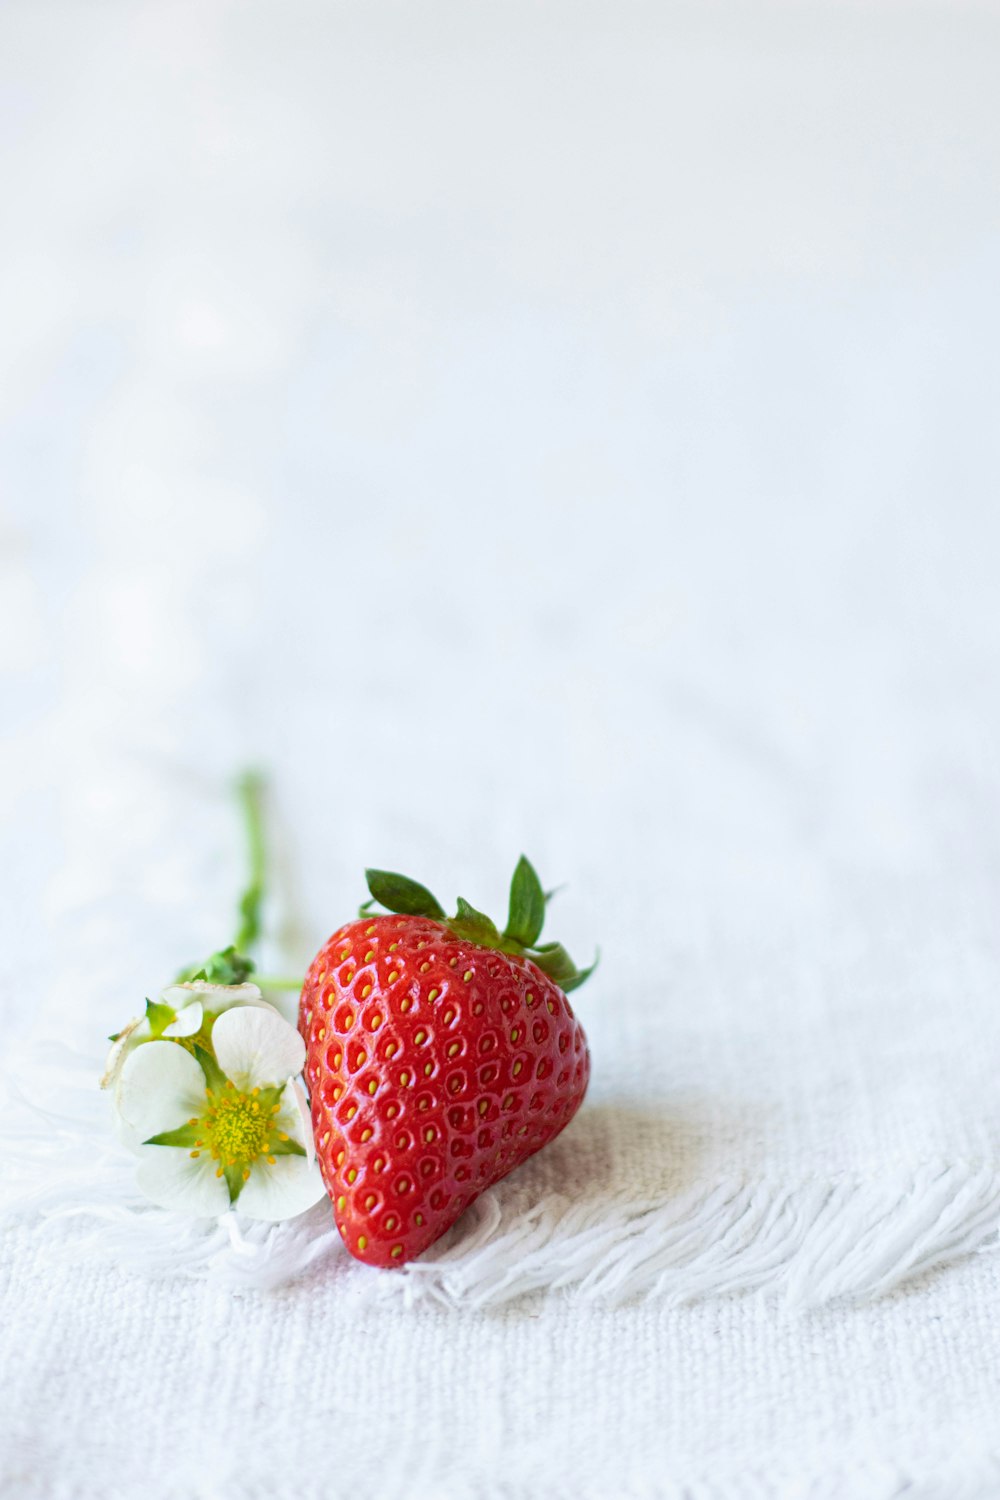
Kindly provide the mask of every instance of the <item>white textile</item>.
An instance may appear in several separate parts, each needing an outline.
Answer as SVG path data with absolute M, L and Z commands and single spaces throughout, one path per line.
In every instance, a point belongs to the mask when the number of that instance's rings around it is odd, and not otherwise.
M 2 12 L 8 234 L 1 240 L 4 740 L 0 770 L 6 934 L 0 952 L 4 1046 L 0 1482 L 2 1500 L 530 1499 L 805 1500 L 986 1500 L 1000 1494 L 1000 1095 L 1000 694 L 997 197 L 999 17 L 991 7 L 576 5 L 99 3 L 62 7 L 17 0 Z M 242 852 L 226 786 L 249 763 L 271 772 L 270 967 L 300 965 L 362 899 L 365 864 L 396 868 L 498 915 L 520 850 L 556 885 L 550 928 L 582 963 L 600 942 L 601 967 L 574 1000 L 592 1045 L 593 1087 L 570 1130 L 471 1209 L 446 1242 L 398 1274 L 361 1268 L 341 1250 L 325 1207 L 276 1232 L 233 1219 L 206 1228 L 142 1206 L 94 1085 L 103 1041 L 184 963 L 229 940 Z

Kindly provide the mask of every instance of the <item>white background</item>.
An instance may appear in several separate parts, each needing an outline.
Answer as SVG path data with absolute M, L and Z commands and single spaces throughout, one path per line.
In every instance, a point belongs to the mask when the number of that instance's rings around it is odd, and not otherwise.
M 499 914 L 510 869 L 523 847 L 562 894 L 552 928 L 582 961 L 600 940 L 604 964 L 579 1001 L 595 1056 L 593 1112 L 558 1161 L 634 1175 L 647 1193 L 723 1173 L 887 1173 L 939 1158 L 997 1167 L 1000 932 L 998 761 L 1000 386 L 1000 15 L 993 6 L 580 4 L 8 3 L 0 11 L 0 379 L 3 906 L 0 994 L 7 1029 L 95 1044 L 180 964 L 227 939 L 239 850 L 224 789 L 240 764 L 268 766 L 281 844 L 273 958 L 301 964 L 360 899 L 364 864 L 394 866 Z M 339 1387 L 361 1427 L 386 1390 L 365 1352 L 391 1341 L 404 1437 L 381 1452 L 383 1493 L 471 1496 L 567 1494 L 737 1494 L 740 1474 L 780 1495 L 997 1494 L 996 1272 L 989 1257 L 962 1261 L 874 1306 L 831 1309 L 791 1324 L 751 1298 L 592 1311 L 558 1295 L 518 1313 L 355 1313 L 342 1279 L 321 1276 L 254 1313 L 203 1286 L 166 1292 L 106 1264 L 87 1293 L 56 1287 L 30 1236 L 7 1256 L 17 1295 L 20 1376 L 0 1452 L 11 1495 L 223 1494 L 318 1484 Z M 325 1495 L 353 1494 L 372 1473 L 363 1452 L 333 1452 Z M 165 1415 L 153 1451 L 118 1436 L 154 1389 Z M 64 1393 L 61 1429 L 46 1404 L 54 1383 Z

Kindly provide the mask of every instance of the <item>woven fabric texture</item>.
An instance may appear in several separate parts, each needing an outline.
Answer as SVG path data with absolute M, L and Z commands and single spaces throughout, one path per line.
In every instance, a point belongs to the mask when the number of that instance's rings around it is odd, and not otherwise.
M 2 1105 L 0 1496 L 5 1500 L 358 1500 L 654 1500 L 991 1500 L 1000 1493 L 1000 1095 L 1000 997 L 998 368 L 996 14 L 990 7 L 581 5 L 197 4 L 18 4 L 0 13 L 13 143 L 5 191 L 16 231 L 0 240 L 4 529 L 1 650 L 8 729 L 0 751 Z M 182 1221 L 142 1203 L 96 1087 L 104 1040 L 185 963 L 229 940 L 242 857 L 228 783 L 248 763 L 271 775 L 267 969 L 301 967 L 362 898 L 365 865 L 397 868 L 499 916 L 522 848 L 559 892 L 550 925 L 581 963 L 601 944 L 601 966 L 573 1000 L 592 1045 L 593 1087 L 559 1141 L 477 1202 L 445 1240 L 400 1273 L 371 1272 L 345 1256 L 325 1205 L 287 1227 Z

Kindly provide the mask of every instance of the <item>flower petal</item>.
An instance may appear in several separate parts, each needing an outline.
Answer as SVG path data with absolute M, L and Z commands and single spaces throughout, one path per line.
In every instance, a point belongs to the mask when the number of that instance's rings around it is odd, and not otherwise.
M 304 1088 L 293 1078 L 288 1084 L 281 1098 L 279 1112 L 275 1118 L 277 1128 L 286 1133 L 306 1150 L 308 1161 L 315 1157 L 315 1145 L 309 1105 Z
M 225 1179 L 216 1175 L 217 1164 L 207 1153 L 194 1159 L 187 1150 L 170 1147 L 141 1147 L 136 1180 L 142 1192 L 155 1203 L 163 1207 L 196 1216 L 218 1216 L 230 1208 L 229 1190 Z
M 161 992 L 161 1000 L 177 1011 L 197 1000 L 201 1001 L 205 1011 L 218 1014 L 234 1006 L 251 1004 L 276 1009 L 264 1000 L 259 987 L 251 983 L 229 986 L 210 983 L 206 981 L 195 981 L 172 985 Z
M 201 1028 L 204 1013 L 202 1002 L 198 1000 L 194 1000 L 176 1012 L 176 1020 L 163 1030 L 162 1036 L 166 1038 L 176 1038 L 194 1036 Z
M 135 1017 L 127 1023 L 118 1034 L 107 1056 L 104 1073 L 100 1081 L 100 1087 L 105 1090 L 112 1087 L 116 1084 L 127 1053 L 141 1038 L 138 1034 L 141 1027 L 148 1034 L 149 1026 L 145 1018 Z
M 122 1068 L 116 1094 L 116 1106 L 123 1128 L 123 1138 L 132 1150 L 153 1135 L 175 1128 L 204 1111 L 206 1080 L 201 1067 L 186 1049 L 174 1042 L 154 1041 L 138 1047 L 128 1055 Z
M 250 1218 L 265 1221 L 276 1221 L 296 1216 L 311 1207 L 326 1194 L 317 1162 L 298 1156 L 282 1156 L 272 1165 L 262 1158 L 253 1164 L 249 1180 L 245 1183 L 235 1206 L 238 1212 Z
M 240 1089 L 280 1085 L 302 1070 L 305 1058 L 305 1044 L 296 1029 L 275 1011 L 264 1009 L 255 1005 L 229 1009 L 214 1022 L 211 1038 L 217 1061 L 224 1074 Z

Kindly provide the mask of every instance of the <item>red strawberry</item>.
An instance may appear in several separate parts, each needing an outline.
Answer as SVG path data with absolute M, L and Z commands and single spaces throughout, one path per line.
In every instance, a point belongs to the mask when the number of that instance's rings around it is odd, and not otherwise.
M 530 862 L 521 857 L 512 883 L 509 921 L 504 932 L 461 899 L 451 920 L 424 886 L 388 872 L 367 871 L 370 892 L 393 915 L 367 915 L 338 929 L 314 958 L 301 995 L 299 1025 L 307 1045 L 306 1071 L 319 1161 L 339 1230 L 350 1253 L 371 1265 L 399 1266 L 418 1255 L 442 1235 L 478 1195 L 552 1140 L 572 1118 L 584 1097 L 590 1072 L 586 1037 L 564 993 L 585 980 L 559 944 L 538 945 L 546 898 Z

